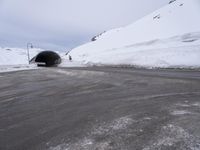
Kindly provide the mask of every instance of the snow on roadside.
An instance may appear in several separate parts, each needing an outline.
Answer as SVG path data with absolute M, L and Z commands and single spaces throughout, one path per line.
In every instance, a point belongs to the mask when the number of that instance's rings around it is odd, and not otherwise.
M 17 48 L 10 48 L 6 47 L 4 48 L 0 47 L 0 66 L 18 65 L 28 65 L 28 62 L 27 49 Z M 64 55 L 67 53 L 60 51 L 54 51 L 59 54 L 62 59 L 62 64 L 59 66 L 64 67 L 68 67 L 81 66 L 79 67 L 85 66 L 79 62 L 74 61 L 70 61 L 69 62 L 68 55 Z M 30 59 L 31 59 L 37 55 L 39 53 L 46 50 L 38 48 L 33 48 L 29 50 L 30 54 Z
M 17 71 L 28 70 L 37 69 L 36 65 L 29 65 L 28 62 L 27 51 L 26 49 L 16 48 L 1 48 L 0 46 L 0 73 L 5 72 L 10 72 Z M 32 58 L 38 54 L 40 52 L 44 50 L 37 48 L 32 48 L 34 49 L 30 49 L 30 58 Z
M 37 69 L 39 68 L 34 65 L 8 65 L 10 66 L 4 65 L 6 66 L 0 66 L 0 73 L 7 72 L 21 71 L 26 70 L 30 70 Z
M 0 46 L 0 66 L 17 65 L 28 65 L 27 49 L 26 51 L 26 49 L 16 48 L 1 48 Z M 32 48 L 34 49 L 30 49 L 30 58 L 32 58 L 38 54 L 40 52 L 44 50 L 37 48 Z
M 0 46 L 0 72 L 4 72 L 19 71 L 24 70 L 37 69 L 36 65 L 33 64 L 29 65 L 28 62 L 27 50 L 26 49 L 18 48 L 1 48 Z M 84 66 L 77 62 L 71 62 L 66 59 L 66 56 L 64 52 L 54 51 L 59 54 L 63 60 L 62 64 L 58 67 L 81 67 Z M 38 48 L 34 48 L 29 50 L 30 54 L 30 59 L 31 59 L 36 56 L 36 55 L 45 50 Z
M 84 45 L 82 50 L 78 48 L 71 52 L 72 58 L 73 56 L 75 60 L 87 65 L 89 64 L 96 65 L 131 65 L 140 67 L 153 68 L 170 68 L 168 67 L 177 68 L 200 68 L 200 62 L 199 60 L 200 56 L 200 33 L 190 33 L 190 34 L 172 37 L 166 39 L 154 40 L 146 42 L 133 44 L 134 45 L 127 45 L 123 47 L 108 49 L 103 50 L 99 51 L 95 51 L 91 50 L 90 44 L 88 44 L 88 50 L 84 50 Z M 195 41 L 189 41 L 195 39 Z M 184 42 L 187 40 L 188 42 Z M 186 38 L 184 37 L 189 36 Z
M 61 67 L 86 67 L 86 65 L 78 61 L 69 61 L 68 56 L 69 55 L 65 55 L 61 57 L 62 59 L 62 63 L 58 66 Z

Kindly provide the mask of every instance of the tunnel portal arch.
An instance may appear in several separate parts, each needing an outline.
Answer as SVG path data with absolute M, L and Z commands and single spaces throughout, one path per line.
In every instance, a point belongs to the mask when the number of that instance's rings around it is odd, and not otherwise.
M 40 52 L 37 56 L 36 54 L 35 61 L 35 63 L 39 64 L 37 65 L 40 66 L 44 66 L 49 67 L 56 66 L 61 63 L 61 57 L 56 52 L 50 51 L 42 51 L 44 52 Z

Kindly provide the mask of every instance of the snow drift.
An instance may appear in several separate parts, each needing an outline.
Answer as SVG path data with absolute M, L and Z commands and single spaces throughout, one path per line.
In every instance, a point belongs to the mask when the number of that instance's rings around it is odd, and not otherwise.
M 75 61 L 80 61 L 83 63 L 88 64 L 86 63 L 105 65 L 134 65 L 146 67 L 200 67 L 200 22 L 199 18 L 200 12 L 200 0 L 175 0 L 170 3 L 166 6 L 158 10 L 136 22 L 128 26 L 112 30 L 104 33 L 100 36 L 95 39 L 96 41 L 91 42 L 74 49 L 69 53 Z
M 23 65 L 28 64 L 27 50 L 26 49 L 16 48 L 1 48 L 0 46 L 0 65 Z M 38 54 L 40 52 L 44 50 L 40 49 L 32 48 L 34 49 L 30 49 L 30 58 L 32 58 Z

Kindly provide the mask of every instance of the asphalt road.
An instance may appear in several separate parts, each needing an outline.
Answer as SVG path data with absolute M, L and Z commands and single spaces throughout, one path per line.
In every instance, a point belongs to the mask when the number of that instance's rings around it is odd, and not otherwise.
M 200 150 L 200 72 L 189 70 L 151 70 L 128 68 L 95 67 L 91 68 L 45 68 L 41 69 L 0 74 L 0 150 Z

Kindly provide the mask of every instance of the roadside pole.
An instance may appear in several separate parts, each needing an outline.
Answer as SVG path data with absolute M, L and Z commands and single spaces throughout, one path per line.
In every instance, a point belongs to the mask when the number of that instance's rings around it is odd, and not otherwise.
M 29 45 L 31 49 L 32 47 L 33 49 L 33 44 L 31 43 L 27 43 L 27 54 L 28 60 L 28 64 L 30 64 L 30 58 Z

